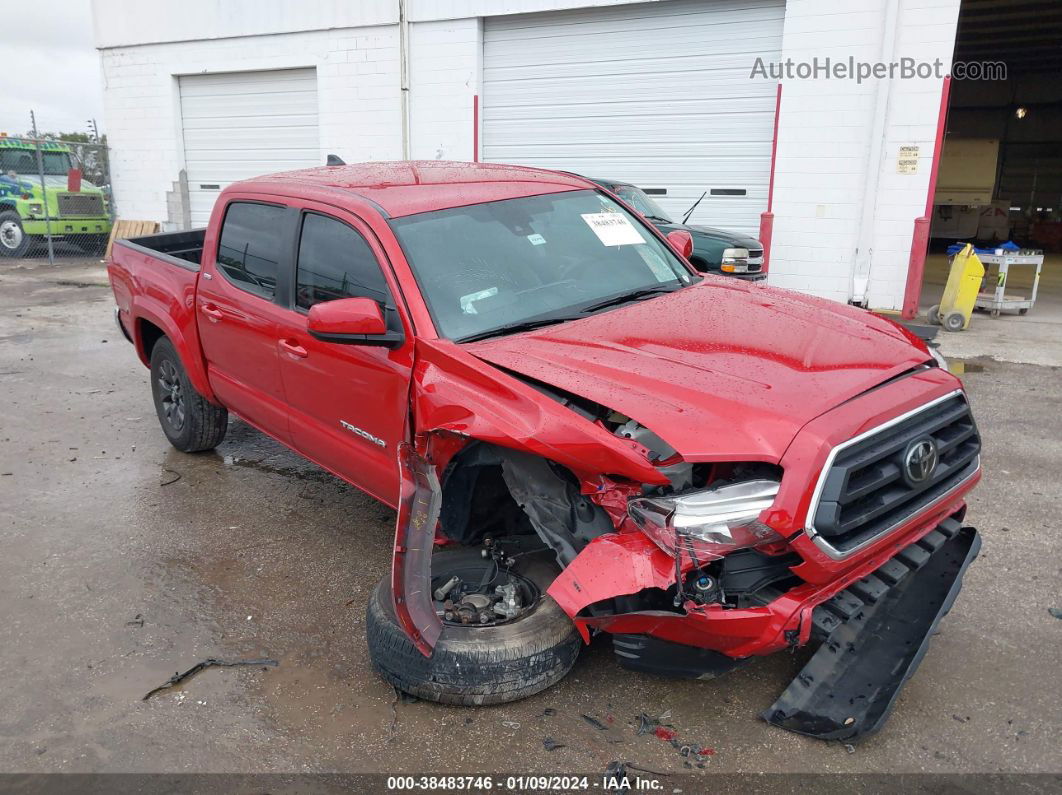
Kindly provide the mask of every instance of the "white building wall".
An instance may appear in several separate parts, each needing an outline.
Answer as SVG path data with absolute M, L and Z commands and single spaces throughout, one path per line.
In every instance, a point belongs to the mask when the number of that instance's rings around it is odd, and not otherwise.
M 401 158 L 398 25 L 111 48 L 102 51 L 105 113 L 116 201 L 120 215 L 126 219 L 167 220 L 166 197 L 183 167 L 183 159 L 178 76 L 183 74 L 316 67 L 318 83 L 321 163 L 328 153 L 336 153 L 350 162 Z
M 402 157 L 402 127 L 398 0 L 284 2 L 280 0 L 185 0 L 181 4 L 150 0 L 131 6 L 121 0 L 93 0 L 97 44 L 101 51 L 107 131 L 112 148 L 116 200 L 123 218 L 167 219 L 166 198 L 183 165 L 177 74 L 314 66 L 318 71 L 322 158 L 332 151 L 350 162 Z M 775 166 L 770 283 L 842 301 L 861 300 L 878 309 L 901 306 L 914 221 L 924 212 L 938 114 L 941 80 L 784 80 Z M 409 148 L 412 158 L 473 159 L 473 99 L 480 92 L 483 16 L 625 4 L 637 0 L 409 0 Z M 787 0 L 781 57 L 798 62 L 819 59 L 894 60 L 906 55 L 950 66 L 959 0 Z M 919 146 L 919 168 L 914 175 L 897 174 L 896 161 L 900 146 Z
M 942 84 L 941 79 L 843 80 L 820 78 L 783 80 L 775 172 L 773 212 L 775 216 L 770 261 L 770 283 L 840 301 L 859 300 L 876 309 L 901 308 L 915 219 L 924 214 Z M 940 58 L 946 71 L 950 66 L 960 0 L 851 0 L 841 6 L 832 0 L 792 0 L 787 4 L 782 57 L 796 63 L 829 57 L 835 61 L 892 61 L 908 55 L 922 62 Z M 910 175 L 896 173 L 900 146 L 919 146 L 920 161 L 917 173 Z
M 410 80 L 410 156 L 414 159 L 474 160 L 474 98 L 479 92 L 482 45 L 482 26 L 479 18 L 413 22 L 409 26 Z

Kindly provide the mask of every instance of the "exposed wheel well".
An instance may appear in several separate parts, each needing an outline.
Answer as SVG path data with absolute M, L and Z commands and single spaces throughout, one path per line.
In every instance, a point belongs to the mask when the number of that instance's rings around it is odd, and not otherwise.
M 150 361 L 152 351 L 158 340 L 165 336 L 163 330 L 153 323 L 142 318 L 138 322 L 139 337 L 143 356 L 146 361 Z
M 566 566 L 591 539 L 616 530 L 607 514 L 580 491 L 578 478 L 565 468 L 540 456 L 476 441 L 458 453 L 447 467 L 444 474 L 440 521 L 443 534 L 462 544 L 477 544 L 486 536 L 492 537 L 537 534 L 554 552 L 561 567 Z
M 516 502 L 504 481 L 500 449 L 488 444 L 474 442 L 456 454 L 447 467 L 443 476 L 443 494 L 440 520 L 442 531 L 448 538 L 466 545 L 477 544 L 487 535 L 514 535 L 534 532 L 527 516 Z

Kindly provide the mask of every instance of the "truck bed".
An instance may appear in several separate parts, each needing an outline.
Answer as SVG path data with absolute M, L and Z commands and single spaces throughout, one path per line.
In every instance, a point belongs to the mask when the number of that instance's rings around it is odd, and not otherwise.
M 118 321 L 125 335 L 136 343 L 139 356 L 145 364 L 149 364 L 150 344 L 159 334 L 165 334 L 176 348 L 196 389 L 203 394 L 210 394 L 200 349 L 196 313 L 196 291 L 205 236 L 204 229 L 115 241 L 107 268 L 118 310 Z
M 201 261 L 206 229 L 194 230 L 170 233 L 165 233 L 115 241 L 115 245 L 133 249 L 187 269 L 198 270 Z

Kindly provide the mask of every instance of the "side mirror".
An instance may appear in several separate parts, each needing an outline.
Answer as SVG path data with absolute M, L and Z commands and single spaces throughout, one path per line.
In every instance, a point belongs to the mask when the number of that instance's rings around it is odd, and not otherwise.
M 325 342 L 388 347 L 392 348 L 399 347 L 404 341 L 404 335 L 400 332 L 389 331 L 381 306 L 377 301 L 367 297 L 355 297 L 317 303 L 311 307 L 308 314 L 307 331 L 313 337 Z
M 687 259 L 692 255 L 694 247 L 692 237 L 689 232 L 682 230 L 673 230 L 667 234 L 667 239 L 683 258 Z

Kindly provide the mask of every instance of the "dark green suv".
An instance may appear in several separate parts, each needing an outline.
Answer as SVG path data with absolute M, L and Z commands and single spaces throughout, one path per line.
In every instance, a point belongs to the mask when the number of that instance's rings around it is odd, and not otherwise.
M 718 273 L 750 281 L 766 280 L 766 274 L 762 272 L 763 260 L 763 246 L 758 240 L 741 234 L 715 228 L 676 222 L 648 195 L 636 185 L 605 179 L 589 178 L 594 182 L 615 194 L 643 216 L 664 234 L 677 229 L 688 231 L 693 238 L 694 250 L 690 258 L 693 265 L 702 272 Z

